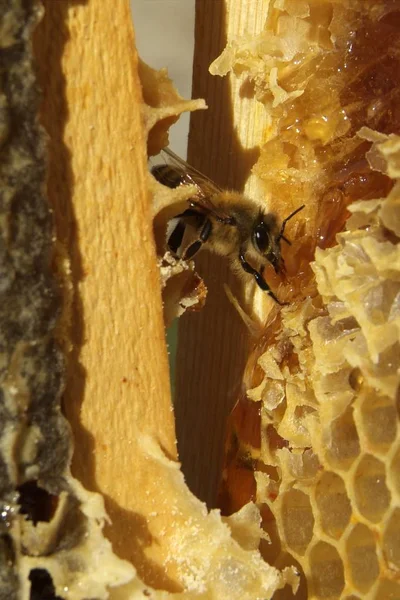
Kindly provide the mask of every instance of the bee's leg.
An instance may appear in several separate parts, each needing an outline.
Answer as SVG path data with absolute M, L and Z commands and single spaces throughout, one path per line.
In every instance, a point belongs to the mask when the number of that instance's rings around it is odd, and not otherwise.
M 239 255 L 239 260 L 244 271 L 254 276 L 256 282 L 261 289 L 266 292 L 272 297 L 275 302 L 281 306 L 287 305 L 289 303 L 284 303 L 280 302 L 271 289 L 268 284 L 265 280 L 262 275 L 265 267 L 261 267 L 260 272 L 255 269 L 249 265 L 244 256 L 243 250 Z
M 200 250 L 202 246 L 202 242 L 199 240 L 197 240 L 189 246 L 186 250 L 183 256 L 183 260 L 188 260 L 194 257 L 195 254 Z
M 291 245 L 291 242 L 284 236 L 284 232 L 287 222 L 291 219 L 299 212 L 305 208 L 305 205 L 302 205 L 294 211 L 287 217 L 284 219 L 282 223 L 280 232 L 278 236 L 277 241 L 279 242 L 280 239 L 282 239 L 289 245 Z
M 211 233 L 212 229 L 212 225 L 210 220 L 206 219 L 200 233 L 200 239 L 203 243 L 207 241 Z
M 192 243 L 186 250 L 182 259 L 186 260 L 190 259 L 200 250 L 202 246 L 208 239 L 211 233 L 212 229 L 212 225 L 210 220 L 206 219 L 204 223 L 200 232 L 199 239 Z
M 185 232 L 186 226 L 183 220 L 179 219 L 168 238 L 167 243 L 169 250 L 177 257 L 178 250 L 182 243 L 184 234 Z

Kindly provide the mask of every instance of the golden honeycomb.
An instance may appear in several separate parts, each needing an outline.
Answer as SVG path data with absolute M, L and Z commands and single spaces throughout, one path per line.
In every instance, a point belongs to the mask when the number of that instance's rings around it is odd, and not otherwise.
M 400 278 L 400 250 L 398 244 L 400 209 L 400 184 L 396 183 L 387 199 L 357 202 L 349 207 L 352 214 L 345 232 L 338 235 L 338 246 L 317 252 L 313 267 L 324 306 L 318 299 L 306 301 L 300 308 L 286 310 L 277 340 L 257 361 L 266 376 L 253 392 L 253 397 L 262 401 L 261 415 L 262 431 L 259 470 L 256 474 L 258 500 L 266 505 L 264 523 L 272 538 L 278 534 L 280 542 L 265 548 L 265 555 L 279 564 L 290 556 L 300 565 L 307 581 L 308 598 L 368 598 L 379 600 L 400 598 L 400 508 L 399 499 L 400 447 L 398 394 L 400 379 L 399 324 Z M 382 143 L 396 144 L 397 162 L 400 156 L 400 137 Z M 269 428 L 274 428 L 275 437 L 270 435 Z M 263 473 L 263 464 L 271 470 Z
M 271 121 L 256 169 L 269 206 L 277 210 L 280 199 L 294 208 L 303 200 L 306 204 L 306 223 L 293 226 L 293 246 L 285 250 L 287 281 L 274 280 L 291 304 L 280 312 L 274 309 L 261 339 L 256 342 L 245 372 L 243 390 L 229 422 L 225 468 L 220 494 L 220 506 L 227 515 L 253 499 L 262 506 L 263 526 L 271 540 L 260 542 L 264 559 L 278 568 L 295 565 L 302 581 L 296 599 L 400 600 L 400 439 L 399 430 L 400 340 L 400 182 L 400 122 L 398 76 L 400 69 L 400 11 L 395 2 L 347 2 L 275 0 L 271 2 L 265 29 L 256 39 L 234 40 L 212 66 L 214 74 L 232 73 L 252 80 L 257 99 L 264 104 Z M 274 600 L 295 597 L 288 587 L 275 593 Z

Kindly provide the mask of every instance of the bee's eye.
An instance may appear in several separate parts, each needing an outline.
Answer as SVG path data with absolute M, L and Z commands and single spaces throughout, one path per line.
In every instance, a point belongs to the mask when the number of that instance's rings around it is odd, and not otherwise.
M 258 251 L 263 255 L 269 246 L 269 239 L 268 232 L 266 224 L 262 222 L 257 225 L 254 230 L 253 235 L 253 241 L 254 245 Z

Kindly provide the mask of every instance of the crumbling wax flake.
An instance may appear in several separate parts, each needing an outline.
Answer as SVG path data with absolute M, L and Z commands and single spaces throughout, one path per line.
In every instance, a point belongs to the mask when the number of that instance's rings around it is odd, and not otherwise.
M 190 111 L 207 108 L 203 99 L 191 100 L 186 100 L 180 96 L 169 77 L 166 69 L 162 69 L 158 71 L 152 68 L 142 61 L 139 61 L 139 74 L 141 82 L 144 102 L 143 109 L 143 121 L 145 132 L 148 137 L 148 154 L 151 156 L 158 154 L 163 147 L 167 146 L 169 141 L 168 134 L 169 127 L 178 120 L 180 114 L 186 111 Z
M 366 156 L 372 168 L 387 174 L 394 179 L 400 179 L 400 139 L 396 134 L 387 135 L 377 132 L 367 127 L 362 127 L 358 132 L 359 137 L 374 143 Z
M 170 325 L 174 319 L 182 315 L 186 310 L 191 311 L 199 310 L 203 307 L 207 294 L 207 290 L 202 279 L 195 273 L 193 262 L 182 261 L 174 258 L 170 252 L 166 252 L 164 256 L 158 260 L 159 265 L 164 307 L 164 321 L 166 328 Z
M 260 528 L 261 518 L 259 509 L 254 503 L 250 502 L 242 507 L 238 512 L 228 517 L 222 518 L 229 526 L 235 540 L 246 550 L 257 550 L 261 539 L 269 540 L 269 536 Z

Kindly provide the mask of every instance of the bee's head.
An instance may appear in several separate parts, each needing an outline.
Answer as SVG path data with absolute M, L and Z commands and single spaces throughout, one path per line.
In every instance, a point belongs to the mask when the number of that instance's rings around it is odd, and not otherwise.
M 261 210 L 252 231 L 252 243 L 257 253 L 261 255 L 264 259 L 271 263 L 276 273 L 284 272 L 284 262 L 281 253 L 281 248 L 280 244 L 281 240 L 290 246 L 291 242 L 284 234 L 286 225 L 288 221 L 305 208 L 305 205 L 301 205 L 282 221 L 282 223 L 279 228 L 275 215 L 271 213 L 265 215 Z
M 281 271 L 283 264 L 279 240 L 276 230 L 276 218 L 272 215 L 263 215 L 261 214 L 254 226 L 252 234 L 252 243 L 255 249 L 264 259 L 271 263 L 274 269 L 277 273 Z

